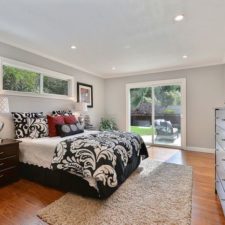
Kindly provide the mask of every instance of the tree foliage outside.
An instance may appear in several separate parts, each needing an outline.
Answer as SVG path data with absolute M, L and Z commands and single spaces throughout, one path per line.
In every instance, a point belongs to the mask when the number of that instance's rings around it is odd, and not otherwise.
M 39 94 L 41 92 L 40 89 L 41 74 L 36 72 L 26 70 L 6 65 L 3 65 L 3 89 L 6 90 L 24 92 L 35 93 Z M 43 91 L 44 93 L 53 94 L 64 95 L 68 95 L 68 81 L 50 77 L 46 76 L 43 76 Z
M 181 93 L 180 86 L 178 85 L 170 85 L 166 86 L 161 86 L 157 87 L 154 89 L 155 97 L 155 104 L 163 107 L 164 108 L 168 107 L 166 106 L 176 105 L 180 105 L 181 101 Z
M 178 85 L 169 85 L 167 86 L 162 86 L 156 87 L 154 88 L 155 102 L 155 106 L 158 106 L 162 108 L 162 109 L 166 109 L 167 106 L 178 105 L 180 105 L 181 101 L 181 93 L 180 86 Z M 152 104 L 152 90 L 151 86 L 146 88 L 135 88 L 130 90 L 131 107 L 131 111 L 132 110 L 138 109 L 141 103 L 145 103 Z
M 134 88 L 130 90 L 131 109 L 132 110 L 134 110 L 139 107 L 141 103 L 145 102 L 151 104 L 152 102 L 152 88 L 150 87 L 146 88 Z
M 26 92 L 39 93 L 40 91 L 40 74 L 35 72 L 30 71 L 9 66 L 4 65 L 3 68 L 3 89 L 6 90 L 18 91 L 22 92 Z
M 44 80 L 43 89 L 44 93 L 54 94 L 63 95 L 68 95 L 68 81 L 54 78 L 46 76 L 44 76 Z

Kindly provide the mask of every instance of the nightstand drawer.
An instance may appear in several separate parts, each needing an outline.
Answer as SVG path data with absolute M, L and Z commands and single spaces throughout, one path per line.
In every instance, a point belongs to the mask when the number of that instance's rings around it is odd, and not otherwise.
M 13 167 L 18 165 L 18 156 L 16 155 L 3 159 L 0 159 L 0 171 L 7 168 Z
M 0 171 L 0 185 L 3 185 L 9 182 L 12 182 L 18 180 L 18 167 L 14 167 L 6 170 Z
M 0 150 L 0 159 L 6 158 L 12 156 L 17 155 L 18 153 L 18 147 L 19 145 L 17 144 L 15 145 L 6 145 L 1 147 Z

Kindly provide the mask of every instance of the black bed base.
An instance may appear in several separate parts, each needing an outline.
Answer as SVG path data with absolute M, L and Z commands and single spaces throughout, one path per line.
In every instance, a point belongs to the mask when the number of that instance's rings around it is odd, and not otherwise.
M 81 195 L 90 197 L 103 199 L 108 197 L 114 192 L 118 189 L 118 188 L 140 164 L 140 157 L 136 157 L 133 161 L 128 164 L 124 172 L 121 180 L 119 180 L 119 185 L 116 187 L 106 191 L 105 193 L 102 183 L 99 182 L 98 185 L 100 191 L 99 192 L 94 188 L 89 186 L 88 182 L 77 176 L 71 174 L 67 172 L 60 170 L 52 170 L 45 168 L 23 163 L 20 163 L 20 172 L 22 177 L 49 187 L 55 188 L 62 191 L 67 192 L 73 192 Z
M 88 182 L 82 179 L 77 176 L 59 170 L 55 171 L 45 168 L 23 163 L 20 163 L 20 173 L 23 178 L 36 182 L 45 186 L 51 187 L 66 192 L 74 192 L 84 196 L 88 196 L 98 198 L 98 194 L 97 190 L 89 186 Z

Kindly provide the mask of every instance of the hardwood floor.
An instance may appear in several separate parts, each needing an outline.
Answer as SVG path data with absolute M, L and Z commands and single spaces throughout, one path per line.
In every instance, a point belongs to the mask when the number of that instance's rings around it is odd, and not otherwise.
M 214 154 L 209 154 L 183 151 L 172 149 L 159 148 L 154 147 L 149 149 L 150 157 L 156 160 L 180 164 L 189 165 L 193 166 L 193 182 L 192 221 L 192 225 L 225 225 L 225 220 L 218 200 L 214 191 Z M 0 188 L 0 225 L 44 225 L 44 223 L 36 217 L 36 212 L 40 209 L 48 205 L 48 204 L 61 197 L 64 193 L 47 187 L 45 187 L 29 181 L 21 179 L 20 181 L 4 187 Z

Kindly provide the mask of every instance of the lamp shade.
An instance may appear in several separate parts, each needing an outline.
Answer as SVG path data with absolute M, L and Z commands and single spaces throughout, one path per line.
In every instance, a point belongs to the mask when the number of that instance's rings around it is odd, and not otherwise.
M 75 111 L 78 112 L 86 112 L 87 110 L 87 103 L 81 102 L 76 102 L 74 103 Z
M 8 98 L 6 97 L 0 96 L 0 113 L 9 113 L 9 105 Z

